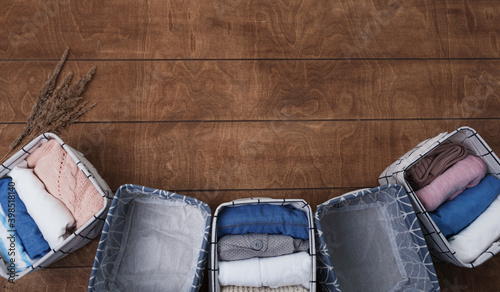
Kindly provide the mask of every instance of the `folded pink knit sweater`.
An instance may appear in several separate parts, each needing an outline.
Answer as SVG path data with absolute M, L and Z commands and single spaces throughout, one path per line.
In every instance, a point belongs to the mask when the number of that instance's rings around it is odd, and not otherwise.
M 434 179 L 430 184 L 421 189 L 416 191 L 417 196 L 425 207 L 427 211 L 432 212 L 443 203 L 454 198 L 466 189 L 477 185 L 484 177 L 487 171 L 487 167 L 481 158 L 472 155 L 468 155 L 463 159 L 457 162 L 442 174 Z
M 34 168 L 34 172 L 44 184 L 48 192 L 55 197 L 63 202 L 73 215 L 76 221 L 76 228 L 80 227 L 93 217 L 97 212 L 103 208 L 104 202 L 102 197 L 96 188 L 78 167 L 74 161 L 68 154 L 57 140 L 51 139 L 36 150 L 26 158 L 29 168 Z

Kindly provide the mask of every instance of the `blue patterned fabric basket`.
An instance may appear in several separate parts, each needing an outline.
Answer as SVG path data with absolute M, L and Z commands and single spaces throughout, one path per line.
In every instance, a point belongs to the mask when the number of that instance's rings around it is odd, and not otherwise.
M 108 213 L 93 266 L 89 284 L 88 291 L 198 291 L 201 285 L 208 254 L 207 247 L 210 230 L 211 211 L 208 205 L 196 199 L 166 191 L 133 185 L 123 185 L 117 191 Z
M 412 206 L 403 187 L 398 185 L 386 185 L 380 187 L 352 192 L 332 199 L 318 206 L 315 216 L 315 221 L 317 236 L 318 282 L 323 291 L 440 291 L 437 278 L 428 249 Z

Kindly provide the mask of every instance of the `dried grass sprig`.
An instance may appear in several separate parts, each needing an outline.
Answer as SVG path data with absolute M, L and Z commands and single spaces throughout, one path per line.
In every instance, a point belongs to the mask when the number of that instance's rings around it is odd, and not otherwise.
M 94 107 L 96 103 L 91 104 L 87 101 L 81 102 L 83 98 L 82 95 L 88 84 L 92 79 L 96 71 L 96 66 L 92 67 L 88 72 L 72 85 L 71 84 L 74 74 L 71 72 L 64 77 L 60 85 L 56 87 L 57 81 L 68 56 L 69 51 L 67 48 L 61 59 L 56 66 L 53 72 L 48 74 L 47 80 L 39 91 L 38 96 L 34 104 L 30 113 L 27 117 L 27 122 L 24 128 L 10 146 L 8 152 L 1 161 L 3 163 L 5 158 L 11 153 L 21 148 L 22 142 L 26 140 L 29 141 L 35 137 L 45 132 L 52 132 L 56 134 L 60 133 L 66 127 L 78 121 L 79 118 Z

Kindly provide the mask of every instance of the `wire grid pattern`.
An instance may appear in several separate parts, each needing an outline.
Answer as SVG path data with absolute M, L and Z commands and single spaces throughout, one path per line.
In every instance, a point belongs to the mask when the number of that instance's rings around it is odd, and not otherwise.
M 371 204 L 382 201 L 395 207 L 396 212 L 389 214 L 389 218 L 395 237 L 398 251 L 408 278 L 405 288 L 410 289 L 416 289 L 419 291 L 440 291 L 438 280 L 432 261 L 415 213 L 408 197 L 402 186 L 398 185 L 387 185 L 379 187 L 355 191 L 347 193 L 339 197 L 333 198 L 318 206 L 315 215 L 315 221 L 317 236 L 318 281 L 318 283 L 323 291 L 341 291 L 331 259 L 325 237 L 324 229 L 321 225 L 320 220 L 327 212 L 333 208 L 338 209 L 346 206 L 358 204 Z M 426 280 L 430 280 L 432 287 L 425 287 Z
M 483 263 L 492 257 L 500 251 L 500 240 L 491 243 L 490 247 L 471 263 L 465 263 L 460 260 L 446 238 L 444 237 L 439 229 L 430 217 L 428 213 L 405 178 L 406 171 L 426 155 L 438 147 L 446 141 L 457 142 L 463 143 L 467 148 L 468 153 L 479 157 L 484 161 L 488 168 L 488 173 L 500 179 L 500 161 L 497 156 L 475 130 L 469 127 L 462 127 L 450 133 L 442 133 L 433 138 L 423 141 L 407 153 L 402 156 L 383 171 L 379 178 L 379 183 L 382 184 L 396 183 L 404 186 L 413 205 L 421 226 L 427 243 L 434 260 L 441 262 L 449 262 L 458 266 L 473 268 Z
M 291 205 L 297 209 L 304 211 L 307 215 L 309 226 L 309 242 L 310 248 L 309 252 L 312 263 L 312 270 L 310 276 L 310 287 L 309 291 L 313 292 L 316 291 L 316 248 L 313 215 L 310 205 L 305 201 L 301 199 L 282 199 L 260 198 L 248 198 L 244 199 L 239 199 L 224 203 L 218 206 L 213 216 L 211 240 L 210 245 L 209 281 L 210 291 L 213 292 L 221 292 L 221 287 L 219 281 L 218 282 L 219 270 L 217 248 L 217 216 L 224 208 L 228 208 L 250 204 L 261 204 L 286 205 Z
M 109 187 L 99 175 L 91 163 L 79 152 L 69 146 L 56 135 L 51 133 L 44 133 L 33 140 L 12 156 L 2 164 L 0 166 L 0 178 L 4 177 L 11 170 L 20 163 L 30 154 L 44 143 L 51 139 L 57 140 L 75 162 L 79 168 L 92 183 L 96 188 L 103 198 L 103 207 L 87 222 L 81 227 L 69 236 L 61 243 L 27 269 L 21 272 L 16 274 L 14 279 L 16 280 L 32 272 L 46 267 L 87 244 L 99 234 L 103 225 L 109 207 L 111 203 L 112 193 Z M 0 277 L 9 278 L 3 268 L 0 268 Z

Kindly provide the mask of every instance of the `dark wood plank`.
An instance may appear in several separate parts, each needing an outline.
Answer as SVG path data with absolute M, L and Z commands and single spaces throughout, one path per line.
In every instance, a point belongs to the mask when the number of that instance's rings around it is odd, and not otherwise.
M 466 124 L 477 130 L 498 154 L 500 142 L 500 125 L 496 119 L 478 120 L 336 121 L 313 122 L 309 121 L 291 122 L 260 122 L 118 123 L 74 124 L 62 137 L 68 144 L 86 154 L 114 190 L 124 182 L 171 190 L 229 190 L 323 188 L 355 188 L 378 185 L 377 177 L 388 165 L 420 142 L 441 132 L 450 131 Z M 0 153 L 6 153 L 8 144 L 21 129 L 21 125 L 2 125 L 0 129 L 1 142 Z
M 244 1 L 215 0 L 211 1 L 167 1 L 157 0 L 145 2 L 101 1 L 80 2 L 67 0 L 61 1 L 24 0 L 4 2 L 0 25 L 7 28 L 0 32 L 0 59 L 51 59 L 58 58 L 67 46 L 72 48 L 72 57 L 79 58 L 118 59 L 237 58 L 454 58 L 499 57 L 500 3 L 488 1 L 434 1 L 422 0 L 407 2 L 401 0 L 351 1 L 316 0 L 312 1 L 268 1 L 264 0 Z
M 449 264 L 435 264 L 435 268 L 437 273 L 441 289 L 442 292 L 465 291 L 500 291 L 500 279 L 498 276 L 498 270 L 500 267 L 500 256 L 498 255 L 479 266 L 471 269 L 466 268 L 462 268 Z
M 48 266 L 52 268 L 75 267 L 90 267 L 93 265 L 94 259 L 97 250 L 98 242 L 99 244 L 100 234 L 99 236 L 81 248 L 71 253 L 62 259 Z
M 377 177 L 385 167 L 422 140 L 463 125 L 474 127 L 498 154 L 500 150 L 500 39 L 500 1 L 412 1 L 391 0 L 231 1 L 123 1 L 19 0 L 2 3 L 0 42 L 0 153 L 5 153 L 10 142 L 20 130 L 41 85 L 67 46 L 72 50 L 66 69 L 81 75 L 95 64 L 100 68 L 86 95 L 100 104 L 61 137 L 70 145 L 86 154 L 114 190 L 126 182 L 175 191 L 207 202 L 213 211 L 220 203 L 247 197 L 303 198 L 315 209 L 318 204 L 351 190 L 378 185 Z M 8 291 L 85 291 L 99 238 L 47 268 L 24 277 L 13 285 L 2 279 L 2 289 Z M 439 263 L 436 268 L 442 291 L 500 291 L 500 281 L 496 274 L 500 264 L 500 256 L 474 269 L 466 269 Z M 202 291 L 208 291 L 207 276 Z
M 180 194 L 196 198 L 208 204 L 210 207 L 213 213 L 220 204 L 238 199 L 249 198 L 258 198 L 293 199 L 303 199 L 310 205 L 313 212 L 316 211 L 316 207 L 330 199 L 358 189 L 352 188 L 336 188 L 334 189 L 308 189 L 264 190 L 236 190 L 232 191 L 216 190 L 194 191 L 191 190 L 179 191 Z
M 0 286 L 3 291 L 47 291 L 45 292 L 59 291 L 63 292 L 86 291 L 87 289 L 92 267 L 79 267 L 77 268 L 47 268 L 29 274 L 18 280 L 16 280 L 14 284 L 8 282 L 6 279 L 0 278 Z
M 97 64 L 98 70 L 85 95 L 89 100 L 98 102 L 98 106 L 84 116 L 82 121 L 171 121 L 214 120 L 304 120 L 327 119 L 343 120 L 356 119 L 421 119 L 444 118 L 500 118 L 500 61 L 386 61 L 225 61 L 125 62 L 68 62 L 66 71 L 73 71 L 80 76 L 93 66 Z M 24 122 L 48 73 L 53 70 L 56 62 L 0 62 L 0 122 Z

